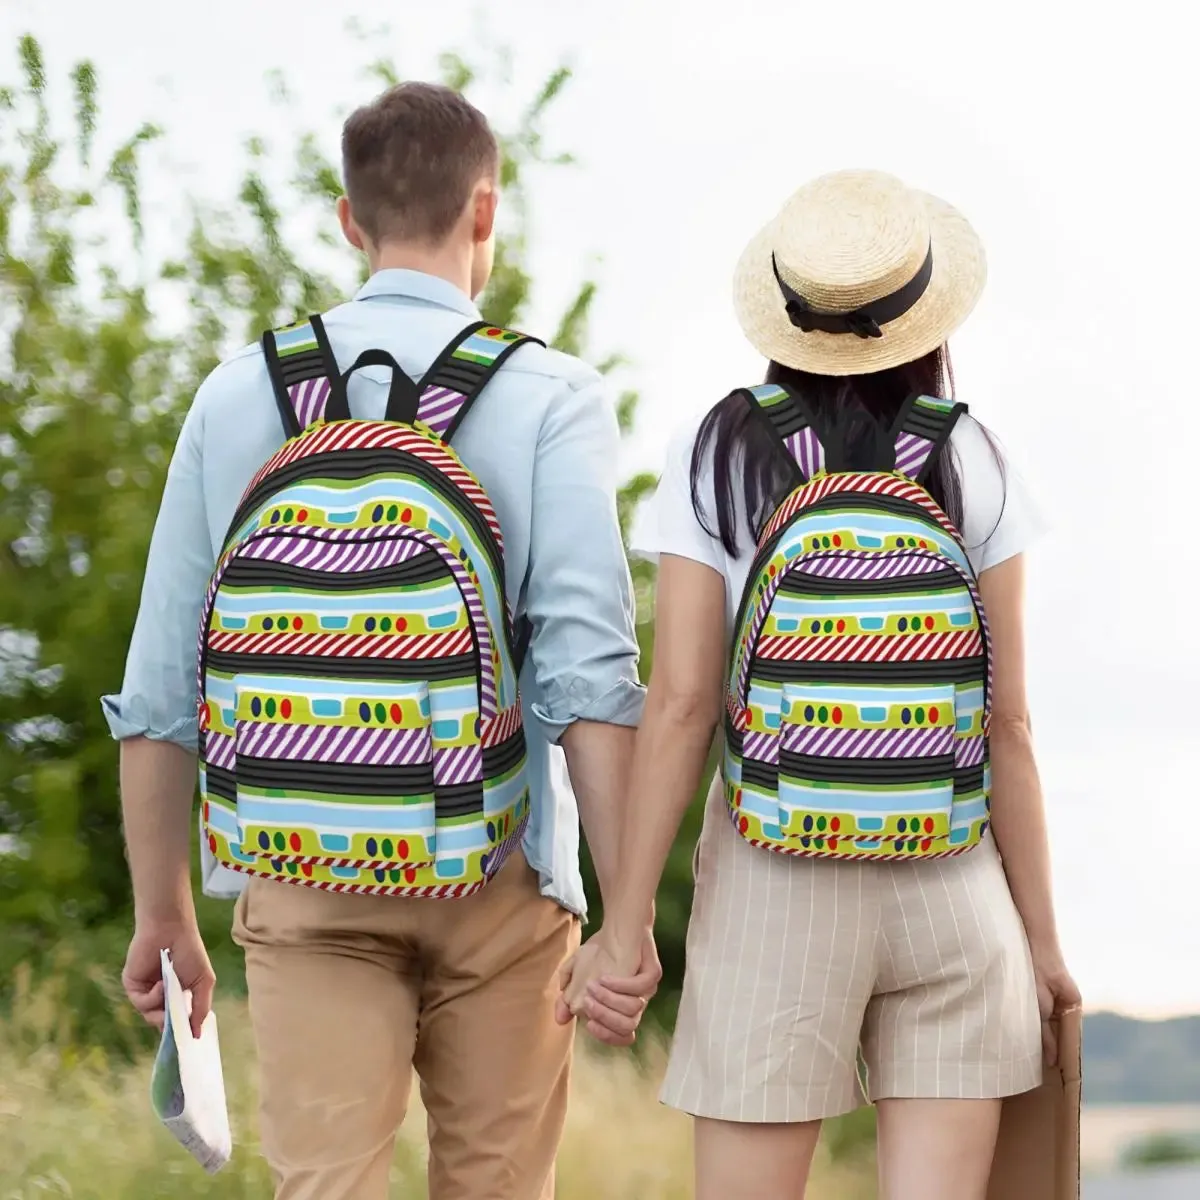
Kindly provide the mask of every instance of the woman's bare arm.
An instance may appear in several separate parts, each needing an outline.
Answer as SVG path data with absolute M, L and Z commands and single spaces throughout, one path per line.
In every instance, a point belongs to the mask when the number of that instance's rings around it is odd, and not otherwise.
M 1012 894 L 1033 949 L 1057 953 L 1058 941 L 1052 894 L 1050 857 L 1042 790 L 1033 749 L 1026 686 L 1024 621 L 1024 556 L 1019 554 L 980 574 L 979 588 L 988 620 L 994 667 L 990 747 L 992 775 L 991 826 L 1001 855 Z
M 726 644 L 725 584 L 722 576 L 710 567 L 682 557 L 663 554 L 659 570 L 653 667 L 642 721 L 636 739 L 619 854 L 619 882 L 614 903 L 606 906 L 604 927 L 580 953 L 573 985 L 566 990 L 574 1011 L 588 981 L 605 976 L 633 974 L 640 955 L 662 871 L 685 812 L 698 787 L 721 713 Z

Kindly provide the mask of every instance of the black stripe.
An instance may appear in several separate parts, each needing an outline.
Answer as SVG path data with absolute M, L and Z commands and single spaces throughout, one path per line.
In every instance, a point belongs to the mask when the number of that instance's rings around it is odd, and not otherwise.
M 949 414 L 945 412 L 934 413 L 914 405 L 905 419 L 902 431 L 936 442 L 943 429 Z
M 483 788 L 481 783 L 473 782 L 459 785 L 443 786 L 437 789 L 435 795 L 435 812 L 438 819 L 483 813 Z
M 978 766 L 959 769 L 954 772 L 954 790 L 956 794 L 963 794 L 981 790 L 983 786 L 984 764 Z
M 797 781 L 853 783 L 860 782 L 865 785 L 948 782 L 954 772 L 954 754 L 920 758 L 838 758 L 800 754 L 784 751 L 780 754 L 780 774 Z
M 724 732 L 726 748 L 736 757 L 742 757 L 744 741 L 744 733 L 735 727 L 727 712 L 724 722 Z
M 750 677 L 772 683 L 864 683 L 881 685 L 940 683 L 951 684 L 984 683 L 986 676 L 985 659 L 981 656 L 967 658 L 913 662 L 825 662 L 770 660 L 756 657 L 751 665 Z
M 773 405 L 768 409 L 764 410 L 775 429 L 781 438 L 786 438 L 801 430 L 809 427 L 811 423 L 793 399 L 789 397 L 786 401 Z
M 469 363 L 454 359 L 446 362 L 432 376 L 428 376 L 422 382 L 423 389 L 432 386 L 447 388 L 466 394 L 470 393 L 487 373 L 488 368 L 481 364 Z
M 205 770 L 206 782 L 206 790 L 212 794 L 223 799 L 232 804 L 236 803 L 237 796 L 236 789 L 236 776 L 234 772 L 211 764 L 206 764 Z
M 435 790 L 432 762 L 398 766 L 252 758 L 239 755 L 237 759 L 237 779 L 242 786 L 284 790 L 290 793 L 317 792 L 339 795 L 390 796 L 432 796 Z
M 956 571 L 949 569 L 922 575 L 909 575 L 886 579 L 838 579 L 806 573 L 800 565 L 787 572 L 779 586 L 779 591 L 792 596 L 809 597 L 866 596 L 901 593 L 905 594 L 938 593 L 964 589 L 962 578 Z
M 494 778 L 506 774 L 519 764 L 527 751 L 523 729 L 518 729 L 517 733 L 499 745 L 483 748 L 483 773 L 485 778 Z
M 428 764 L 412 769 L 425 771 L 424 786 L 414 791 L 397 790 L 390 782 L 386 788 L 363 787 L 361 780 L 345 778 L 334 787 L 323 788 L 313 783 L 314 775 L 311 767 L 338 766 L 334 764 L 293 763 L 295 774 L 301 777 L 298 787 L 302 790 L 340 792 L 363 795 L 396 794 L 435 795 L 435 818 L 451 818 L 483 812 L 483 788 L 479 782 L 448 786 L 435 787 L 432 782 L 432 767 Z M 237 775 L 229 770 L 209 765 L 206 769 L 206 787 L 208 792 L 234 805 L 237 797 Z M 524 737 L 519 735 L 500 747 L 484 749 L 484 772 L 489 778 L 493 771 L 488 758 L 490 752 L 499 752 L 508 756 L 515 744 L 521 753 L 524 749 Z M 247 772 L 246 765 L 256 763 L 273 767 L 276 760 L 255 760 L 239 759 L 239 770 L 243 783 L 249 786 L 278 786 L 276 781 L 266 785 L 253 779 L 254 771 Z M 270 774 L 277 782 L 279 777 L 269 770 L 257 773 L 260 778 Z M 380 768 L 368 767 L 367 771 L 376 772 Z M 291 784 L 288 789 L 294 790 L 297 785 Z
M 222 588 L 295 588 L 319 592 L 360 590 L 367 591 L 416 585 L 455 578 L 449 568 L 436 552 L 430 550 L 395 566 L 352 572 L 325 571 L 262 559 L 235 557 L 226 569 L 222 584 Z
M 291 385 L 307 380 L 325 377 L 327 372 L 325 359 L 319 350 L 309 350 L 280 357 L 280 369 L 285 382 Z
M 436 658 L 404 660 L 382 658 L 377 656 L 351 657 L 224 652 L 206 648 L 205 666 L 225 674 L 252 673 L 267 673 L 305 675 L 320 678 L 375 679 L 382 681 L 409 681 L 428 682 L 452 680 L 475 681 L 479 678 L 475 653 Z
M 863 772 L 839 774 L 828 765 L 839 761 L 830 759 L 815 760 L 785 752 L 781 755 L 782 773 L 790 778 L 834 782 L 851 781 L 856 778 L 862 778 L 864 783 L 939 782 L 952 777 L 954 795 L 970 794 L 983 789 L 983 766 L 953 770 L 953 757 L 912 761 L 918 764 L 935 762 L 939 764 L 938 773 L 931 778 L 927 770 L 922 774 L 913 773 L 911 779 L 897 772 L 884 779 L 881 773 L 864 779 Z M 765 763 L 759 760 L 743 758 L 741 764 L 741 776 L 743 781 L 769 791 L 777 791 L 781 772 L 780 765 Z M 905 760 L 879 760 L 890 767 Z M 797 761 L 805 762 L 804 770 L 792 769 Z M 872 760 L 851 760 L 858 765 Z M 740 743 L 734 753 L 741 756 Z
M 242 500 L 226 534 L 226 546 L 230 537 L 254 511 L 268 502 L 273 495 L 292 483 L 317 479 L 364 480 L 381 475 L 406 475 L 421 481 L 450 502 L 477 534 L 499 579 L 504 580 L 502 555 L 490 528 L 476 506 L 439 468 L 406 451 L 392 448 L 357 450 L 341 450 L 305 456 L 274 471 Z
M 744 783 L 751 784 L 769 791 L 776 791 L 778 787 L 779 777 L 778 765 L 765 763 L 758 760 L 748 759 L 743 759 L 741 766 L 741 776 Z

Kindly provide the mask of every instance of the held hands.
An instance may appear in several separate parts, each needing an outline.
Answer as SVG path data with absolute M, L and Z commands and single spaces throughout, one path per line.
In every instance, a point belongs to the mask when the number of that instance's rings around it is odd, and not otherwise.
M 603 1043 L 614 1046 L 632 1046 L 646 1006 L 656 992 L 662 973 L 651 929 L 647 929 L 640 945 L 631 952 L 623 949 L 603 927 L 563 967 L 559 980 L 562 992 L 556 1005 L 556 1018 L 561 1025 L 575 1018 L 584 1018 L 589 1034 Z

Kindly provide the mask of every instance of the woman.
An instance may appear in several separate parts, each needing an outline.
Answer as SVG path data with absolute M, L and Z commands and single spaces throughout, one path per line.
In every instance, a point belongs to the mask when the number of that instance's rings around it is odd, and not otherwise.
M 1041 530 L 1033 505 L 987 433 L 954 403 L 947 339 L 974 307 L 985 279 L 984 254 L 971 226 L 952 208 L 877 172 L 843 172 L 809 183 L 750 245 L 736 270 L 736 310 L 747 339 L 768 359 L 767 385 L 730 395 L 674 444 L 642 550 L 660 560 L 654 667 L 631 775 L 617 902 L 569 970 L 565 1001 L 576 1015 L 625 1012 L 631 1034 L 643 1003 L 632 991 L 660 873 L 719 726 L 725 727 L 725 763 L 709 794 L 699 846 L 683 995 L 663 1098 L 696 1117 L 696 1174 L 699 1199 L 801 1196 L 822 1121 L 857 1107 L 864 1094 L 877 1105 L 882 1196 L 889 1200 L 984 1200 L 1002 1098 L 1038 1086 L 1043 1056 L 1055 1054 L 1049 1015 L 1079 1002 L 1056 933 L 1043 805 L 1030 735 L 1024 668 L 1023 552 Z

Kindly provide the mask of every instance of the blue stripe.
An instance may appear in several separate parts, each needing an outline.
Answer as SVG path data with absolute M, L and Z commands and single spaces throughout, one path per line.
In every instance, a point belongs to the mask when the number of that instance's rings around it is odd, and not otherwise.
M 801 598 L 779 591 L 772 605 L 770 616 L 782 615 L 790 619 L 802 620 L 806 616 L 852 616 L 861 612 L 903 615 L 914 613 L 925 615 L 963 613 L 973 616 L 975 607 L 965 586 L 956 592 L 921 596 L 898 595 L 875 598 L 860 596 L 848 598 Z M 887 580 L 880 580 L 881 591 L 887 587 Z
M 345 801 L 318 802 L 291 798 L 271 798 L 241 793 L 238 802 L 238 814 L 241 821 L 250 824 L 293 826 L 336 833 L 369 830 L 382 833 L 418 833 L 428 837 L 434 830 L 434 803 L 432 798 L 416 798 L 402 805 L 358 805 Z
M 275 335 L 276 347 L 281 351 L 289 350 L 303 344 L 315 342 L 315 334 L 310 323 L 306 322 L 297 328 L 285 331 L 277 331 Z
M 970 572 L 970 566 L 964 552 L 949 534 L 917 520 L 891 514 L 882 514 L 878 517 L 855 510 L 840 512 L 803 514 L 791 525 L 778 547 L 789 559 L 811 551 L 804 541 L 815 535 L 852 532 L 856 537 L 861 533 L 881 539 L 883 549 L 895 548 L 895 538 L 902 536 L 930 542 L 930 548 L 949 558 L 963 570 Z
M 888 789 L 872 792 L 850 789 L 843 790 L 830 787 L 815 787 L 781 777 L 779 787 L 779 804 L 782 814 L 797 810 L 807 811 L 902 815 L 914 813 L 946 812 L 950 810 L 953 792 L 951 782 L 910 792 Z
M 464 607 L 460 591 L 452 580 L 412 590 L 391 589 L 384 593 L 296 592 L 289 590 L 282 592 L 264 591 L 247 594 L 218 591 L 215 609 L 220 614 L 230 613 L 250 616 L 283 614 L 289 617 L 300 615 L 385 615 L 399 612 L 425 616 L 427 612 L 441 616 L 462 611 Z
M 861 709 L 864 705 L 927 704 L 950 703 L 954 695 L 954 684 L 919 685 L 915 684 L 898 684 L 891 688 L 863 686 L 848 684 L 825 685 L 817 684 L 788 684 L 783 689 L 787 698 L 785 706 L 800 703 L 854 704 Z
M 234 684 L 226 695 L 231 701 L 236 690 L 268 692 L 277 695 L 295 695 L 310 698 L 315 696 L 336 698 L 344 702 L 351 699 L 418 700 L 423 711 L 428 711 L 429 705 L 428 688 L 425 684 L 400 681 L 378 682 L 367 680 L 344 681 L 316 678 L 300 678 L 269 674 L 243 674 L 235 677 Z

